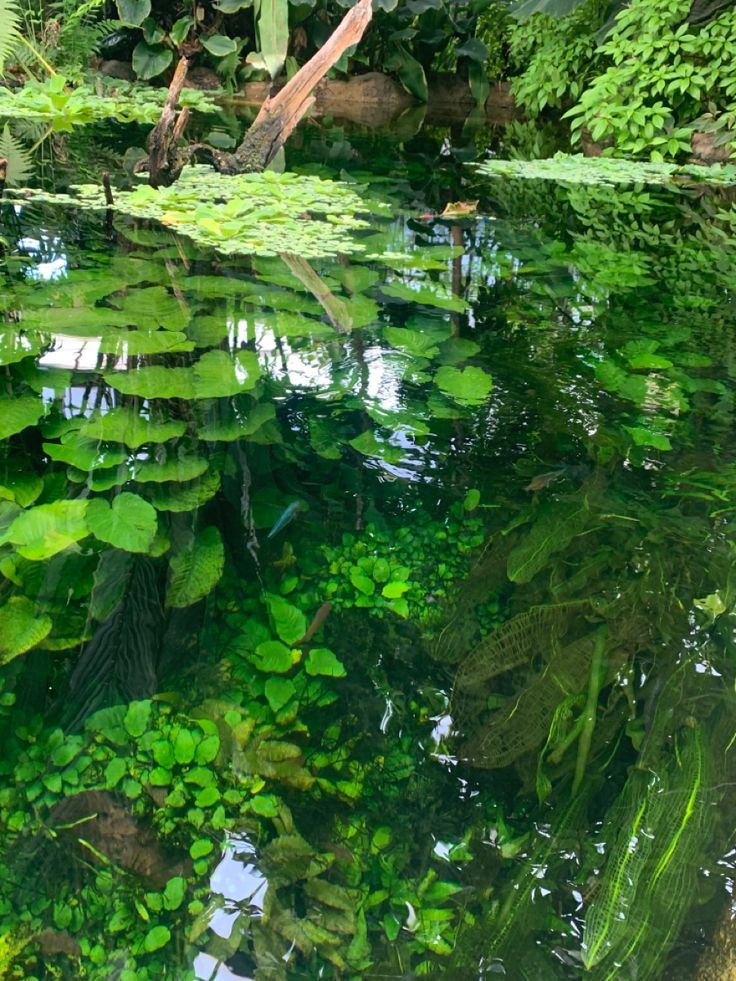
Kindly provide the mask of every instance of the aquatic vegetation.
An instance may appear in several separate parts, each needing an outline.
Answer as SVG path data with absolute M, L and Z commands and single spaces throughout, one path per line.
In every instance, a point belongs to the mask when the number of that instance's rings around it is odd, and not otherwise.
M 63 75 L 55 74 L 41 81 L 29 80 L 21 89 L 14 91 L 0 87 L 0 117 L 49 121 L 58 132 L 99 120 L 113 119 L 122 122 L 153 123 L 158 119 L 166 94 L 166 90 L 120 83 L 114 87 L 108 84 L 98 90 L 94 84 L 84 83 L 71 87 Z M 212 100 L 197 90 L 185 89 L 181 99 L 183 105 L 201 112 L 213 112 L 216 107 Z
M 367 224 L 356 216 L 367 208 L 353 190 L 344 185 L 311 177 L 270 173 L 233 176 L 217 175 L 207 166 L 188 167 L 174 186 L 155 189 L 147 185 L 116 193 L 114 207 L 121 214 L 135 218 L 156 220 L 203 246 L 213 248 L 224 254 L 253 254 L 268 256 L 290 253 L 307 257 L 320 257 L 360 251 L 362 246 L 352 233 Z M 104 189 L 94 185 L 79 185 L 73 195 L 31 194 L 34 200 L 94 210 L 108 210 Z
M 592 978 L 666 977 L 690 950 L 702 879 L 722 889 L 730 761 L 734 583 L 730 520 L 733 506 L 731 325 L 732 209 L 725 194 L 699 197 L 686 187 L 539 186 L 527 181 L 494 181 L 472 222 L 430 225 L 400 212 L 354 232 L 363 253 L 307 260 L 206 250 L 147 217 L 83 213 L 66 229 L 53 202 L 16 198 L 4 214 L 0 483 L 0 934 L 9 934 L 16 977 L 205 977 L 220 965 L 249 977 L 467 975 L 499 970 L 536 981 L 579 973 L 585 957 Z M 453 185 L 445 201 L 471 196 Z
M 532 180 L 547 180 L 578 185 L 597 185 L 614 186 L 620 184 L 641 184 L 687 186 L 699 185 L 728 186 L 736 183 L 736 167 L 728 164 L 716 164 L 707 166 L 695 164 L 682 165 L 660 161 L 643 162 L 609 157 L 586 157 L 580 154 L 572 155 L 557 153 L 553 158 L 538 160 L 509 160 L 489 159 L 475 166 L 479 173 L 492 177 L 522 178 Z

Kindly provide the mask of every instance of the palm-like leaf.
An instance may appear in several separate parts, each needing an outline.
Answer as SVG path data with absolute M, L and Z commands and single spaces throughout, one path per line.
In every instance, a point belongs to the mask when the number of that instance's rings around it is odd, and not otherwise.
M 12 51 L 19 38 L 20 10 L 17 0 L 0 0 L 0 74 L 4 73 L 5 62 Z

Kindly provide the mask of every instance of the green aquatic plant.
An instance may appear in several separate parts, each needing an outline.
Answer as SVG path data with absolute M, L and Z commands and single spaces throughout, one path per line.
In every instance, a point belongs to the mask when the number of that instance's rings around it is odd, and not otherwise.
M 134 218 L 155 220 L 192 239 L 201 246 L 210 247 L 223 254 L 251 254 L 273 256 L 286 252 L 310 258 L 361 251 L 361 245 L 352 233 L 367 224 L 356 216 L 365 210 L 364 202 L 348 186 L 312 177 L 270 173 L 231 176 L 217 175 L 207 166 L 195 166 L 186 169 L 174 186 L 155 189 L 147 185 L 116 193 L 114 208 L 120 213 Z M 95 210 L 109 209 L 103 188 L 92 185 L 79 185 L 74 195 L 50 195 L 34 193 L 35 200 Z
M 103 87 L 99 92 L 93 84 L 83 83 L 72 88 L 63 75 L 56 74 L 42 81 L 30 80 L 18 91 L 0 88 L 0 117 L 48 121 L 57 130 L 68 130 L 75 126 L 108 119 L 126 122 L 153 123 L 158 119 L 167 90 L 144 86 Z M 184 89 L 181 98 L 182 105 L 203 112 L 214 112 L 215 104 L 198 90 Z
M 621 160 L 609 157 L 589 157 L 557 153 L 553 158 L 538 160 L 506 160 L 490 159 L 474 166 L 483 176 L 549 180 L 559 183 L 600 185 L 639 184 L 668 185 L 682 187 L 702 185 L 729 186 L 736 183 L 736 167 L 728 164 L 716 164 L 708 166 L 693 164 L 678 164 L 659 161 L 642 162 L 633 160 Z

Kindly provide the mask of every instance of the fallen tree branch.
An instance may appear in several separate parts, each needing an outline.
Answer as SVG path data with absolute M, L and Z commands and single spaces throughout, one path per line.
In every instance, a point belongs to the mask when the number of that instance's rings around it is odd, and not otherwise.
M 155 187 L 172 183 L 179 175 L 182 167 L 177 168 L 174 150 L 190 114 L 186 108 L 178 115 L 177 108 L 189 67 L 189 59 L 185 56 L 181 56 L 168 90 L 167 99 L 158 122 L 150 134 L 148 140 L 149 155 L 147 165 L 150 184 Z

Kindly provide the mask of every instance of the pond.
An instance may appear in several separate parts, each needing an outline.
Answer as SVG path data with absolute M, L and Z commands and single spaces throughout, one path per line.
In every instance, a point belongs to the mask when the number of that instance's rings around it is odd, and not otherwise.
M 286 156 L 298 190 L 286 216 L 258 197 L 264 240 L 243 242 L 209 216 L 211 241 L 195 243 L 178 218 L 80 210 L 40 199 L 5 198 L 0 311 L 0 977 L 10 979 L 355 979 L 360 978 L 661 979 L 725 977 L 717 925 L 727 923 L 733 879 L 736 466 L 734 462 L 736 204 L 729 188 L 579 185 L 478 176 L 469 165 L 490 147 L 508 156 L 542 155 L 550 135 L 518 121 L 501 133 L 432 130 L 370 135 L 327 125 L 306 129 Z M 127 144 L 119 130 L 82 130 L 36 177 L 48 191 L 90 177 Z M 307 211 L 321 186 L 307 179 L 341 180 L 359 201 L 354 224 Z M 294 248 L 293 222 L 311 223 L 308 256 Z M 206 179 L 188 198 L 191 210 L 208 206 Z

